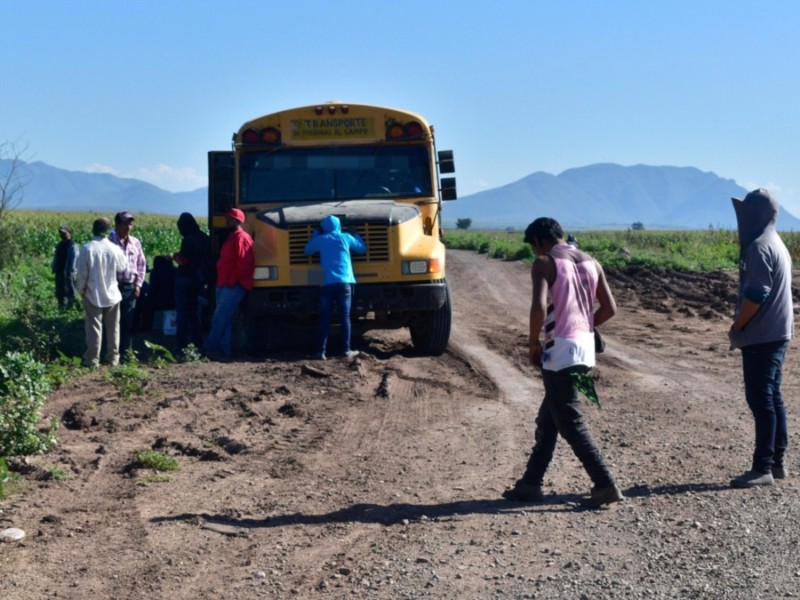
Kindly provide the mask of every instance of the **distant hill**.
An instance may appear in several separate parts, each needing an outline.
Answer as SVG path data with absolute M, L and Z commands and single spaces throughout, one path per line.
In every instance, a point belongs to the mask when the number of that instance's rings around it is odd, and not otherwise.
M 183 212 L 190 212 L 200 219 L 207 215 L 207 188 L 186 192 L 173 193 L 136 179 L 121 178 L 108 174 L 99 174 L 64 170 L 39 162 L 20 164 L 19 175 L 25 186 L 21 201 L 17 208 L 29 210 L 88 211 L 115 213 L 121 210 L 143 213 L 177 215 Z M 0 159 L 0 174 L 10 161 Z
M 704 172 L 692 167 L 649 166 L 639 165 L 626 167 L 614 164 L 597 164 L 567 170 L 558 175 L 538 172 L 510 184 L 464 197 L 445 205 L 445 226 L 452 227 L 458 218 L 472 218 L 472 228 L 522 228 L 539 216 L 550 216 L 570 228 L 610 228 L 629 227 L 635 222 L 642 222 L 647 229 L 674 228 L 706 229 L 710 226 L 717 228 L 736 228 L 736 217 L 729 198 L 743 196 L 748 192 L 731 179 L 724 179 L 711 172 Z M 800 231 L 800 220 L 782 208 L 778 221 L 779 229 Z
M 597 164 L 567 170 L 558 175 L 538 172 L 510 184 L 464 197 L 445 204 L 444 225 L 453 228 L 458 218 L 472 218 L 472 228 L 523 228 L 537 216 L 552 216 L 568 228 L 624 228 L 641 221 L 647 229 L 668 228 L 736 228 L 736 223 L 729 197 L 742 197 L 747 191 L 732 180 L 690 167 L 651 166 L 639 165 L 626 167 L 614 164 Z M 173 193 L 139 180 L 99 174 L 63 170 L 40 162 L 22 163 L 20 174 L 26 184 L 19 208 L 34 210 L 93 211 L 112 213 L 125 209 L 133 212 L 175 215 L 189 211 L 201 220 L 207 216 L 207 187 L 188 192 Z M 783 209 L 779 217 L 779 229 L 786 231 L 800 231 L 800 220 Z M 0 174 L 8 162 L 0 160 Z

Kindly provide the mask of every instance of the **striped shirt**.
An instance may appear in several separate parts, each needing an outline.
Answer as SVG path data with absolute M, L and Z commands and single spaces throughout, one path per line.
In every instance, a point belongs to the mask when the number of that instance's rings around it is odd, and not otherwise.
M 543 369 L 555 371 L 578 365 L 593 367 L 595 363 L 594 324 L 594 304 L 599 277 L 596 263 L 592 257 L 568 245 L 555 245 L 548 254 L 554 262 L 556 270 L 555 281 L 549 286 L 547 312 L 543 326 L 545 336 L 544 351 L 542 359 Z
M 120 240 L 116 231 L 111 231 L 108 238 L 113 243 L 122 248 L 128 260 L 128 268 L 117 274 L 117 281 L 121 284 L 132 284 L 140 288 L 145 280 L 146 268 L 146 261 L 140 241 L 130 234 L 124 242 Z

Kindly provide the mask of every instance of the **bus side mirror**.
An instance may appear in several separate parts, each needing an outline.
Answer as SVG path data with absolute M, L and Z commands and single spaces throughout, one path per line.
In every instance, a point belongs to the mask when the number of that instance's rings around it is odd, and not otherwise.
M 441 194 L 442 200 L 453 200 L 457 199 L 456 180 L 453 176 L 448 178 L 441 178 Z
M 440 173 L 451 173 L 455 172 L 455 167 L 454 162 L 453 151 L 449 150 L 448 150 L 438 152 L 439 170 Z

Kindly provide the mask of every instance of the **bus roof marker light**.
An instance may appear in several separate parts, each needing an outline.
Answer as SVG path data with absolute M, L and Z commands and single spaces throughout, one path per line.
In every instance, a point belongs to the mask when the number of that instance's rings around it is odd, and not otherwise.
M 258 143 L 260 139 L 260 134 L 256 129 L 250 128 L 243 132 L 242 137 L 242 141 L 246 144 L 251 144 Z
M 341 108 L 342 113 L 344 114 L 348 114 L 349 112 L 349 105 L 342 105 Z
M 402 139 L 405 133 L 402 124 L 395 121 L 392 121 L 387 125 L 386 136 L 388 140 L 395 140 Z
M 334 105 L 329 105 L 328 107 L 328 111 L 330 114 L 334 114 L 336 111 L 336 106 Z
M 261 133 L 261 138 L 265 143 L 270 144 L 279 144 L 281 140 L 281 136 L 280 132 L 277 128 L 273 127 L 266 127 Z
M 322 115 L 323 111 L 323 107 L 321 106 L 316 106 L 314 110 L 315 114 L 318 115 Z
M 418 138 L 422 137 L 423 133 L 423 128 L 421 124 L 415 121 L 411 121 L 406 124 L 404 128 L 406 137 L 411 138 Z

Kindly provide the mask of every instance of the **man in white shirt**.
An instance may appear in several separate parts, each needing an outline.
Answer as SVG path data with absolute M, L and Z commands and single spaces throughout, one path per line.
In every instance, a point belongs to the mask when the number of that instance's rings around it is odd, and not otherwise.
M 82 363 L 84 367 L 95 368 L 99 365 L 103 327 L 106 333 L 107 361 L 112 366 L 119 364 L 120 318 L 120 303 L 122 298 L 117 281 L 117 273 L 124 271 L 128 266 L 127 258 L 124 252 L 107 238 L 112 223 L 108 219 L 100 218 L 93 223 L 93 238 L 81 248 L 77 263 L 77 289 L 83 298 L 85 321 L 86 350 Z

